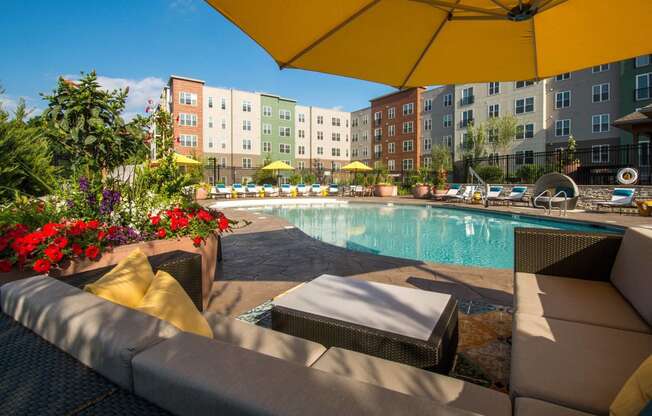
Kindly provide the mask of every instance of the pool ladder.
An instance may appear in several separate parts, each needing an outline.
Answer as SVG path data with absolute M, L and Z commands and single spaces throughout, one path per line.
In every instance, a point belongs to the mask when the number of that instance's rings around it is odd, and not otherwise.
M 543 208 L 546 215 L 551 215 L 553 207 L 552 204 L 552 200 L 557 197 L 563 195 L 564 201 L 563 205 L 558 207 L 560 215 L 567 216 L 567 203 L 568 197 L 566 192 L 562 190 L 558 192 L 553 196 L 548 198 L 547 205 L 543 203 L 539 204 L 538 199 L 546 195 L 550 196 L 552 194 L 549 190 L 545 190 L 534 198 L 533 202 L 534 208 Z

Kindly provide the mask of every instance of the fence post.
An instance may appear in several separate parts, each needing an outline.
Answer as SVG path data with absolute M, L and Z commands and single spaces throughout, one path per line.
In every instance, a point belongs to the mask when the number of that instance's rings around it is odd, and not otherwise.
M 507 154 L 505 160 L 506 166 L 505 171 L 505 175 L 504 182 L 507 183 L 510 173 L 510 154 Z

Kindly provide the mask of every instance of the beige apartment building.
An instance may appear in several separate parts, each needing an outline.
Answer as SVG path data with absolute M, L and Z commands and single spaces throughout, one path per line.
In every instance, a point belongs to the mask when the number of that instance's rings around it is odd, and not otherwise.
M 453 144 L 454 128 L 453 124 L 454 116 L 454 98 L 455 90 L 452 85 L 447 85 L 433 88 L 422 93 L 422 102 L 420 118 L 422 125 L 420 143 L 423 166 L 430 166 L 431 160 L 430 154 L 432 150 L 433 145 L 444 145 L 453 151 Z
M 353 112 L 351 114 L 351 135 L 351 159 L 361 161 L 371 167 L 371 152 L 372 147 L 370 122 L 371 116 L 371 108 L 367 107 Z

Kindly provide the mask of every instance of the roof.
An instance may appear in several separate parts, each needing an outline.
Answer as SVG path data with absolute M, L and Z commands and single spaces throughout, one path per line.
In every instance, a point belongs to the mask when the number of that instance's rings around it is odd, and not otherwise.
M 627 129 L 625 127 L 640 124 L 644 124 L 648 123 L 652 124 L 652 104 L 644 107 L 639 110 L 626 115 L 616 120 L 612 124 L 614 126 Z
M 193 82 L 197 82 L 202 84 L 206 83 L 203 80 L 195 79 L 187 77 L 180 76 L 172 74 L 171 76 L 170 74 L 170 80 L 173 79 L 177 79 L 189 81 Z
M 297 102 L 297 100 L 289 98 L 286 98 L 278 95 L 262 92 L 258 92 L 261 96 L 265 96 L 279 99 L 280 100 L 292 102 Z
M 392 96 L 397 94 L 404 93 L 411 90 L 416 89 L 421 89 L 425 90 L 427 88 L 423 87 L 411 87 L 413 88 L 409 88 L 401 90 L 394 91 L 377 97 L 373 98 L 368 101 L 372 102 L 375 101 Z

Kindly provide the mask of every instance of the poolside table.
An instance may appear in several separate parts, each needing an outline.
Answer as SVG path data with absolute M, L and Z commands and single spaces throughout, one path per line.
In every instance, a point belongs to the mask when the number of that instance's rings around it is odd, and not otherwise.
M 323 275 L 275 299 L 272 303 L 272 329 L 320 343 L 328 348 L 339 347 L 442 373 L 448 373 L 452 366 L 458 343 L 458 313 L 457 302 L 451 295 L 330 275 Z

